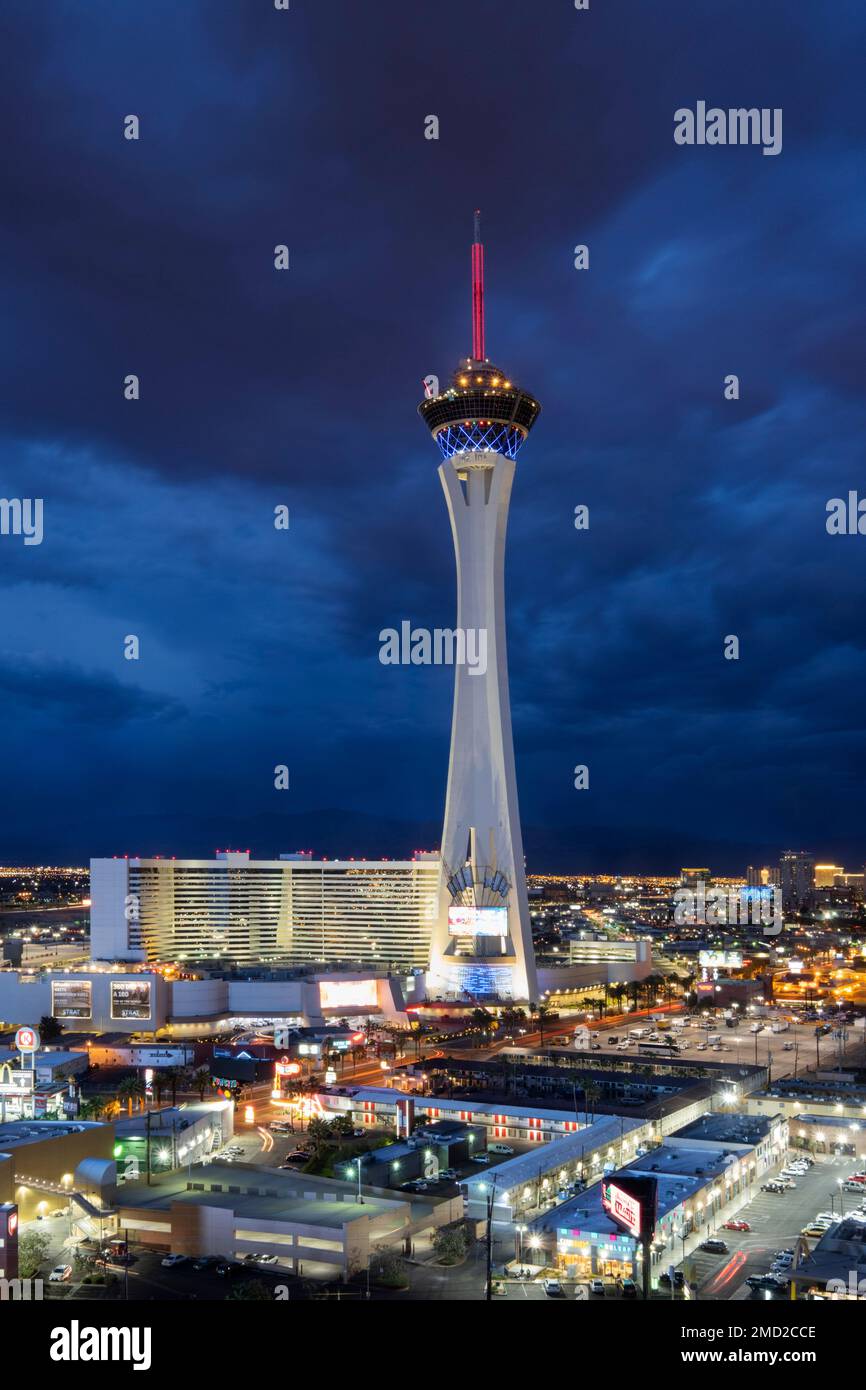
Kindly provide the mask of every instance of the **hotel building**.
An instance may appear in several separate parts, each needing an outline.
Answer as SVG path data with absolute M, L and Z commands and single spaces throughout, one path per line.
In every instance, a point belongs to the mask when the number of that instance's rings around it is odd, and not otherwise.
M 242 965 L 276 961 L 292 964 L 317 964 L 340 961 L 403 969 L 426 969 L 429 961 L 432 924 L 438 909 L 439 855 L 420 852 L 406 861 L 314 860 L 308 854 L 284 855 L 272 860 L 252 860 L 248 852 L 220 851 L 213 860 L 146 858 L 95 859 L 91 861 L 91 953 L 94 960 L 197 962 L 226 959 Z

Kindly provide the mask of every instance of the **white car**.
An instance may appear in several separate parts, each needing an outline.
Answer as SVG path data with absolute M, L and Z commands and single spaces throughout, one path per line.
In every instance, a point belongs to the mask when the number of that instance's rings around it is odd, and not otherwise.
M 59 1264 L 52 1269 L 49 1278 L 49 1282 L 65 1282 L 72 1278 L 72 1266 L 64 1264 Z
M 564 1293 L 561 1282 L 557 1279 L 549 1278 L 543 1281 L 544 1292 L 551 1297 L 563 1297 Z
M 604 1296 L 605 1292 L 605 1287 L 603 1279 L 599 1278 L 593 1278 L 590 1282 L 590 1291 L 592 1295 L 597 1295 Z
M 163 1268 L 173 1268 L 186 1262 L 187 1256 L 175 1253 L 165 1256 L 160 1263 Z

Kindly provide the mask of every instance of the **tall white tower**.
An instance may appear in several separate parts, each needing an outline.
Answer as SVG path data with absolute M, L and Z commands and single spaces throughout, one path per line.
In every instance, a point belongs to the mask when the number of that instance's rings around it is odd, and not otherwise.
M 508 513 L 516 455 L 540 412 L 539 403 L 486 358 L 484 339 L 483 259 L 479 215 L 476 211 L 472 263 L 473 353 L 461 362 L 447 390 L 424 399 L 418 409 L 444 456 L 439 471 L 451 523 L 456 558 L 458 651 L 465 650 L 473 659 L 457 664 L 448 781 L 442 843 L 442 881 L 431 949 L 431 984 L 445 993 L 490 999 L 537 1000 L 537 990 L 518 806 L 507 670 L 504 591 L 504 558 Z

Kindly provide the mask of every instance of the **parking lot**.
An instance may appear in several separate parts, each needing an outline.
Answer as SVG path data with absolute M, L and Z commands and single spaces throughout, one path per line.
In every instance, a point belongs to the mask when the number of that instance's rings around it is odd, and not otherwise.
M 802 1074 L 820 1063 L 821 1067 L 836 1067 L 841 1053 L 847 1061 L 863 1057 L 866 1034 L 862 1028 L 847 1027 L 847 1038 L 839 1040 L 832 1032 L 817 1038 L 815 1022 L 788 1023 L 779 1033 L 772 1030 L 772 1019 L 740 1020 L 735 1027 L 728 1027 L 723 1018 L 689 1021 L 685 1026 L 667 1027 L 653 1036 L 654 1041 L 665 1045 L 669 1039 L 676 1050 L 675 1055 L 688 1060 L 715 1060 L 741 1065 L 769 1065 L 773 1079 Z M 598 1025 L 592 1030 L 604 1051 L 621 1050 L 624 1055 L 639 1055 L 640 1040 L 629 1040 L 629 1028 L 621 1022 L 607 1026 Z M 640 1019 L 635 1026 L 652 1029 L 651 1020 Z M 710 1037 L 719 1039 L 714 1045 L 707 1041 Z M 618 1039 L 612 1046 L 611 1037 Z
M 821 1210 L 840 1214 L 859 1208 L 860 1196 L 840 1191 L 839 1183 L 857 1166 L 851 1157 L 816 1162 L 805 1176 L 793 1178 L 797 1186 L 781 1195 L 761 1191 L 759 1187 L 770 1179 L 763 1178 L 751 1202 L 738 1211 L 737 1218 L 747 1220 L 752 1230 L 746 1233 L 723 1230 L 716 1232 L 729 1246 L 728 1254 L 712 1255 L 697 1251 L 688 1255 L 682 1267 L 688 1279 L 698 1285 L 698 1297 L 716 1299 L 745 1298 L 768 1298 L 768 1291 L 753 1292 L 744 1281 L 750 1276 L 766 1273 L 775 1254 L 784 1249 L 796 1249 L 802 1230 Z M 814 1248 L 816 1238 L 803 1238 L 808 1248 Z

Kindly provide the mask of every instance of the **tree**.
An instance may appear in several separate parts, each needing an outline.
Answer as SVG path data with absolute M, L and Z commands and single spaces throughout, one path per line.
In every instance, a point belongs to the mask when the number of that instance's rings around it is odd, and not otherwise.
M 79 1107 L 79 1118 L 86 1120 L 101 1120 L 109 1102 L 100 1097 L 91 1097 L 81 1101 Z
M 260 1280 L 247 1280 L 233 1287 L 226 1297 L 226 1301 L 272 1301 L 272 1296 L 267 1286 Z
M 408 1281 L 402 1261 L 398 1255 L 391 1251 L 382 1251 L 376 1253 L 371 1259 L 370 1264 L 371 1276 L 376 1283 L 386 1287 L 397 1288 L 404 1288 L 408 1286 Z
M 467 1248 L 467 1238 L 464 1226 L 442 1228 L 436 1231 L 433 1238 L 433 1247 L 440 1262 L 447 1264 L 454 1264 L 460 1261 L 465 1256 Z
M 185 1081 L 188 1074 L 185 1068 L 180 1067 L 172 1067 L 165 1069 L 163 1074 L 166 1078 L 166 1082 L 171 1091 L 171 1103 L 173 1107 L 176 1105 L 177 1093 L 179 1088 Z
M 158 1104 L 161 1103 L 163 1097 L 170 1084 L 169 1079 L 165 1072 L 161 1069 L 155 1069 L 152 1082 L 152 1090 Z
M 117 1096 L 119 1101 L 126 1103 L 129 1116 L 132 1115 L 134 1101 L 142 1102 L 145 1091 L 144 1083 L 138 1075 L 130 1075 L 123 1078 L 117 1086 Z
M 327 1121 L 317 1116 L 312 1116 L 309 1121 L 307 1127 L 307 1132 L 314 1145 L 314 1150 L 317 1155 L 327 1143 L 333 1140 L 334 1136 L 331 1124 Z
M 194 1071 L 191 1076 L 190 1081 L 192 1088 L 198 1092 L 200 1101 L 203 1101 L 205 1093 L 209 1089 L 211 1081 L 211 1077 L 209 1069 L 203 1066 Z
M 41 1017 L 38 1031 L 43 1042 L 52 1042 L 62 1036 L 62 1026 L 55 1017 L 48 1015 Z
M 30 1279 L 37 1277 L 41 1266 L 46 1260 L 50 1246 L 50 1240 L 48 1236 L 37 1231 L 27 1231 L 19 1238 L 19 1274 L 21 1278 Z

